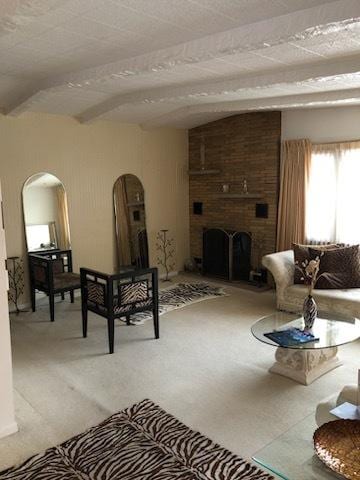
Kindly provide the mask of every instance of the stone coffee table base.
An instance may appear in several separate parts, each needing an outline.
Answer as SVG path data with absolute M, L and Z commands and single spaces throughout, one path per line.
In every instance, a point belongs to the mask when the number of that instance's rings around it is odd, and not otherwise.
M 288 377 L 304 385 L 308 385 L 321 376 L 343 364 L 337 357 L 338 347 L 333 347 L 322 349 L 295 349 L 278 347 L 275 354 L 276 361 L 269 371 L 278 374 Z

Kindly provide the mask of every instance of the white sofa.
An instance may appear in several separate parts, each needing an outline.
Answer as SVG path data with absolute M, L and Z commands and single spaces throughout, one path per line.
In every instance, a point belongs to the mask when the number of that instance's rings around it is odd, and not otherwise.
M 349 385 L 344 387 L 341 391 L 339 395 L 328 398 L 324 400 L 317 405 L 315 416 L 317 425 L 320 426 L 328 422 L 339 419 L 335 415 L 331 414 L 330 411 L 340 405 L 346 402 L 350 403 L 354 405 L 358 405 L 358 395 L 359 387 L 356 385 Z
M 264 256 L 262 260 L 263 265 L 271 272 L 276 284 L 277 306 L 280 310 L 297 311 L 301 311 L 303 302 L 307 294 L 306 286 L 294 284 L 294 273 L 295 267 L 293 250 L 288 250 Z M 351 289 L 338 289 L 314 290 L 313 295 L 320 311 L 331 312 L 358 317 L 360 317 L 360 288 L 353 288 Z

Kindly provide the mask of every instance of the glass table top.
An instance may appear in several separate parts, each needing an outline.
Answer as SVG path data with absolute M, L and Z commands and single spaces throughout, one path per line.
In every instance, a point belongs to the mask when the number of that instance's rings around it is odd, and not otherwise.
M 282 348 L 302 349 L 321 349 L 339 346 L 357 340 L 360 336 L 360 320 L 354 317 L 348 317 L 335 314 L 319 313 L 311 332 L 320 340 L 316 341 Z M 304 329 L 304 321 L 301 314 L 282 312 L 280 311 L 260 319 L 251 328 L 252 334 L 261 342 L 278 347 L 280 346 L 263 334 L 286 329 L 293 327 Z
M 287 431 L 255 454 L 252 458 L 257 464 L 274 474 L 279 478 L 283 480 L 335 480 L 341 478 L 323 464 L 314 453 L 313 442 L 313 435 L 317 427 L 315 420 L 315 413 L 313 413 Z

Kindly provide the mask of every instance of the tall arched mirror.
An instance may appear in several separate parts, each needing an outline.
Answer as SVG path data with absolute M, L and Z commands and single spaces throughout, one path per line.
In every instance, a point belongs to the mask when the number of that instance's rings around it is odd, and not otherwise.
M 113 191 L 116 234 L 116 244 L 118 268 L 132 265 L 141 268 L 148 268 L 149 264 L 148 253 L 148 244 L 146 227 L 144 190 L 141 181 L 134 175 L 130 174 L 126 174 L 119 177 L 115 183 Z
M 54 249 L 66 250 L 70 248 L 70 233 L 68 215 L 68 209 L 66 192 L 63 183 L 55 176 L 51 174 L 42 172 L 33 175 L 26 180 L 22 192 L 24 219 L 27 249 L 30 252 Z

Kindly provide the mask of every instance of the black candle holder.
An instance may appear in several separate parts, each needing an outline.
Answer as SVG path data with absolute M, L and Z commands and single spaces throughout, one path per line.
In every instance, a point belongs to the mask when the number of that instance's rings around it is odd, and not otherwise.
M 16 311 L 14 312 L 18 315 L 22 311 L 19 307 L 19 298 L 23 295 L 25 286 L 24 283 L 24 273 L 23 260 L 17 256 L 7 258 L 6 264 L 8 272 L 9 284 L 8 298 L 15 306 Z
M 167 238 L 167 234 L 168 230 L 164 229 L 159 231 L 156 238 L 157 240 L 156 249 L 160 252 L 160 256 L 156 259 L 158 264 L 164 267 L 166 274 L 164 281 L 171 281 L 169 277 L 170 271 L 174 269 L 175 265 L 174 261 L 172 260 L 175 252 L 173 247 L 174 241 L 171 237 L 171 239 Z

